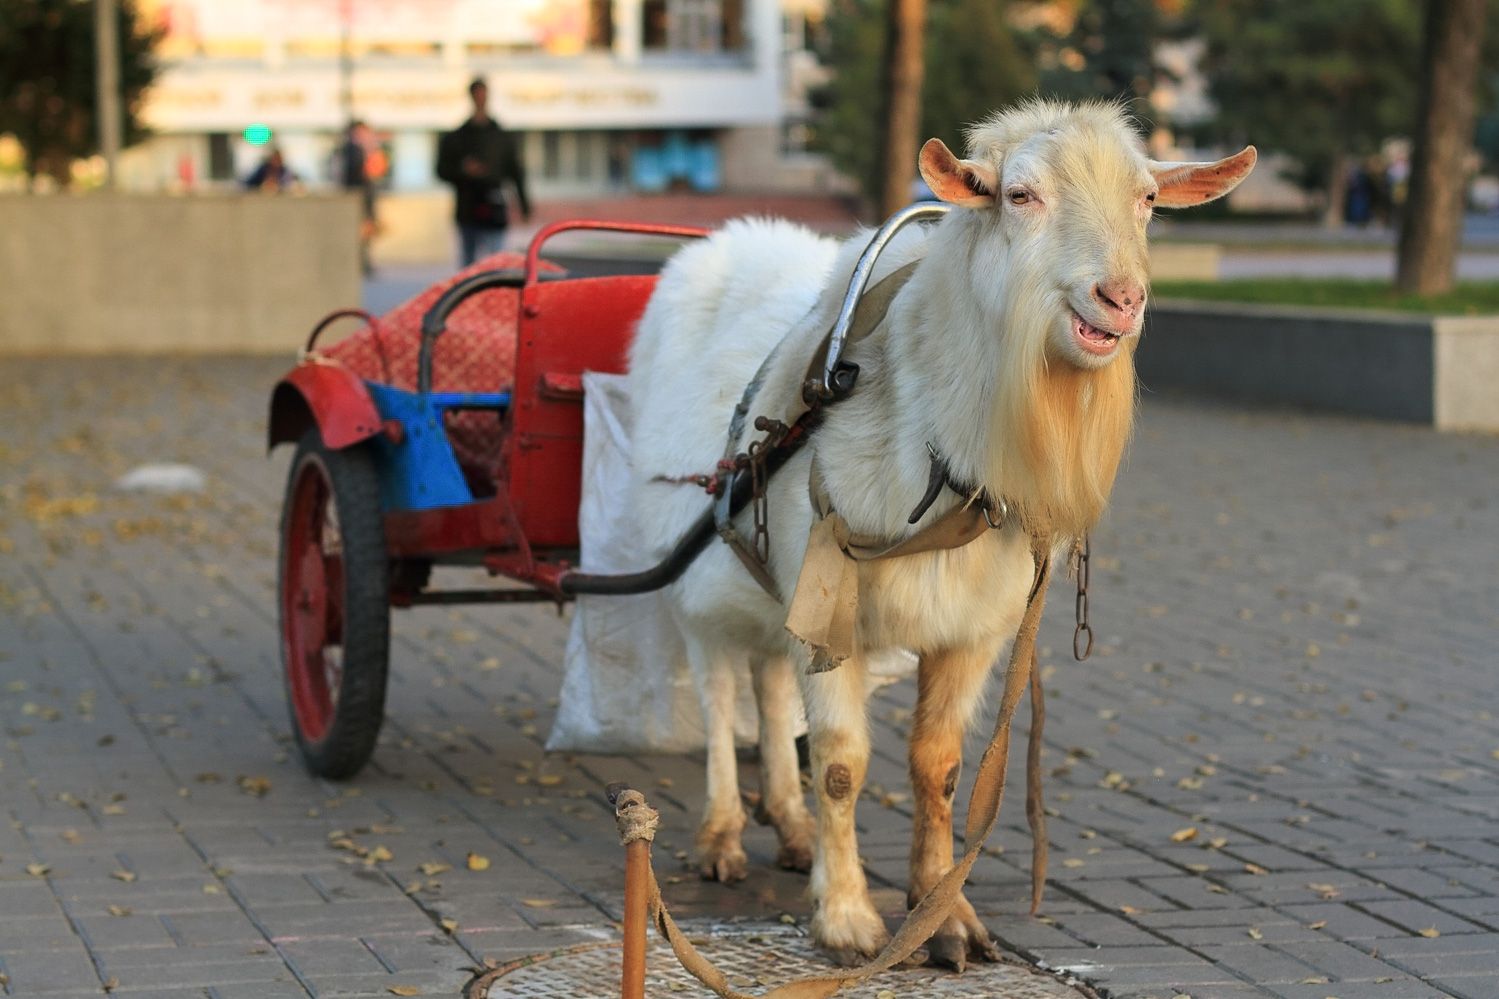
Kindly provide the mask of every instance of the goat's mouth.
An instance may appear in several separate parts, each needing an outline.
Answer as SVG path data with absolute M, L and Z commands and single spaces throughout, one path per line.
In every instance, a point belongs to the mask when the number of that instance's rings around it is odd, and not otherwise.
M 1095 326 L 1084 319 L 1074 310 L 1070 316 L 1073 339 L 1083 351 L 1096 356 L 1108 356 L 1115 350 L 1121 339 L 1121 335 Z

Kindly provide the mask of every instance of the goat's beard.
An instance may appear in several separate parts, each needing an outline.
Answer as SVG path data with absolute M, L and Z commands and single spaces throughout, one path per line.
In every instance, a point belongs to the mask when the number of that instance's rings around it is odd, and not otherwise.
M 1089 531 L 1104 511 L 1133 423 L 1136 388 L 1133 354 L 1139 337 L 1125 338 L 1112 361 L 1091 371 L 1050 355 L 1047 349 L 1059 306 L 1050 295 L 1019 290 L 1026 286 L 1018 282 L 1007 311 L 1012 319 L 1001 338 L 999 371 L 991 409 L 989 482 L 1009 500 L 1018 503 L 1031 529 L 1041 529 L 1060 537 L 1077 538 Z

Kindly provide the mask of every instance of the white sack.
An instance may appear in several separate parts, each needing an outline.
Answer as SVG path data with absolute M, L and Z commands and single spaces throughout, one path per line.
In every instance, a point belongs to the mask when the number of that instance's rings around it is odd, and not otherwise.
M 565 652 L 565 670 L 557 713 L 546 744 L 546 750 L 607 754 L 684 753 L 705 747 L 702 712 L 682 638 L 660 591 L 630 596 L 578 596 Z M 582 572 L 613 574 L 641 571 L 653 564 L 648 554 L 638 550 L 630 486 L 631 470 L 630 410 L 627 376 L 585 371 L 583 475 L 579 519 Z M 746 662 L 736 665 L 736 742 L 754 745 L 759 724 Z M 901 649 L 868 657 L 869 687 L 887 684 L 914 672 L 917 658 Z
M 701 708 L 681 637 L 661 592 L 624 596 L 581 595 L 577 600 L 567 644 L 560 702 L 546 750 L 616 754 L 650 752 L 681 753 L 705 747 Z M 630 411 L 627 376 L 589 372 L 583 373 L 585 441 L 579 521 L 582 571 L 593 573 L 628 573 L 649 568 L 652 559 L 637 548 L 631 503 Z M 741 743 L 753 744 L 758 729 L 748 668 L 740 667 L 737 687 L 736 734 Z

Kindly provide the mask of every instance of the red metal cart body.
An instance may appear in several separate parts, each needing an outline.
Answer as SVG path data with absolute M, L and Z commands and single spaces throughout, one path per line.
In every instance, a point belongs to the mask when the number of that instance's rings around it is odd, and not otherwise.
M 280 613 L 288 693 L 297 740 L 309 769 L 328 778 L 350 777 L 369 759 L 383 714 L 388 659 L 389 607 L 418 604 L 570 599 L 558 581 L 576 563 L 583 441 L 583 371 L 625 372 L 632 333 L 655 287 L 655 275 L 573 277 L 542 260 L 541 247 L 559 231 L 592 229 L 684 238 L 707 235 L 696 227 L 575 221 L 546 226 L 533 240 L 524 259 L 499 254 L 380 318 L 345 309 L 318 325 L 300 363 L 279 382 L 270 398 L 269 443 L 296 443 L 281 521 Z M 444 564 L 480 565 L 521 585 L 502 588 L 437 591 L 428 588 L 431 567 Z M 353 313 L 368 320 L 365 330 L 325 350 L 316 350 L 316 337 L 331 320 Z M 467 334 L 458 330 L 466 309 L 471 320 Z

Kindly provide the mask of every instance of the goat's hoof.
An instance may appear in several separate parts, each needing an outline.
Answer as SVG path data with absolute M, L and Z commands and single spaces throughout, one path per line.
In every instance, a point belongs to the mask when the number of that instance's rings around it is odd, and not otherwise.
M 866 911 L 846 910 L 840 919 L 826 919 L 821 911 L 814 915 L 811 928 L 814 944 L 836 965 L 843 967 L 854 967 L 864 963 L 882 951 L 891 938 L 880 917 L 870 905 Z
M 787 843 L 780 846 L 777 853 L 776 860 L 777 866 L 783 869 L 807 873 L 811 870 L 813 854 L 810 844 L 796 843 Z
M 697 836 L 698 860 L 699 871 L 704 880 L 715 880 L 725 884 L 731 884 L 745 879 L 748 872 L 748 859 L 741 842 L 741 826 L 701 828 Z
M 737 855 L 723 854 L 713 858 L 704 858 L 700 865 L 701 876 L 705 880 L 714 880 L 727 885 L 736 883 L 745 879 L 747 875 L 747 856 L 741 851 Z
M 806 873 L 811 871 L 816 833 L 816 821 L 810 814 L 803 813 L 797 817 L 786 819 L 777 823 L 777 832 L 780 843 L 776 863 L 782 868 Z
M 999 949 L 993 942 L 987 930 L 968 906 L 960 903 L 960 908 L 967 908 L 968 912 L 952 916 L 944 924 L 926 943 L 929 954 L 928 963 L 941 967 L 949 968 L 959 973 L 963 972 L 968 961 L 983 963 L 999 962 L 1002 958 Z

